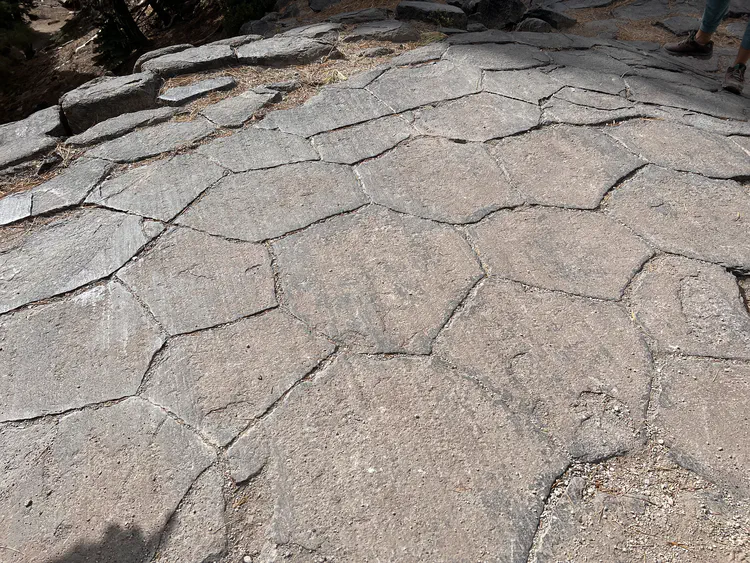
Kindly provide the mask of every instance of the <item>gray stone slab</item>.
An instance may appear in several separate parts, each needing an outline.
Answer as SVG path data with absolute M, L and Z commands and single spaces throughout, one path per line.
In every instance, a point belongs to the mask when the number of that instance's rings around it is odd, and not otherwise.
M 121 270 L 117 274 L 141 299 L 170 335 L 188 332 L 232 321 L 276 305 L 273 276 L 269 256 L 264 247 L 248 243 L 229 241 L 206 234 L 187 229 L 176 228 L 165 234 L 152 248 Z
M 403 116 L 387 116 L 379 119 L 330 132 L 317 135 L 311 140 L 324 161 L 345 164 L 353 164 L 378 155 L 392 148 L 417 132 Z
M 343 26 L 339 23 L 327 22 L 321 22 L 297 27 L 280 34 L 283 37 L 305 37 L 329 43 L 335 43 L 338 41 L 339 33 Z
M 182 336 L 172 341 L 144 387 L 144 397 L 173 413 L 218 445 L 224 446 L 232 440 L 254 420 L 261 416 L 293 386 L 334 351 L 334 345 L 325 338 L 313 335 L 305 325 L 281 309 L 276 309 L 262 315 L 244 319 L 230 325 L 191 335 Z
M 148 242 L 163 230 L 160 225 L 137 217 L 98 209 L 86 209 L 58 218 L 26 231 L 8 231 L 0 236 L 3 241 L 3 261 L 0 265 L 0 313 L 12 310 L 25 304 L 72 290 L 109 275 L 129 260 Z
M 192 121 L 182 122 L 167 122 L 147 128 L 134 131 L 122 137 L 108 141 L 88 151 L 87 156 L 125 163 L 141 160 L 188 146 L 211 134 L 216 126 L 201 116 Z
M 327 86 L 328 89 L 337 88 L 365 88 L 377 78 L 390 68 L 390 65 L 383 64 L 371 70 L 356 74 L 342 81 L 333 83 Z
M 520 205 L 524 199 L 510 184 L 495 161 L 480 143 L 459 144 L 440 138 L 418 138 L 400 145 L 392 151 L 378 158 L 361 164 L 357 170 L 365 189 L 375 202 L 400 212 L 448 223 L 467 223 L 476 221 L 499 208 Z
M 718 482 L 744 497 L 750 496 L 750 479 L 746 470 L 750 461 L 750 448 L 746 439 L 750 426 L 747 415 L 747 405 L 750 400 L 750 367 L 745 363 L 726 361 L 717 361 L 711 358 L 696 358 L 672 357 L 661 371 L 659 377 L 660 383 L 653 424 L 670 448 L 670 454 L 681 465 L 704 476 L 709 481 Z
M 631 71 L 631 67 L 627 64 L 614 58 L 609 56 L 605 53 L 589 50 L 581 50 L 579 51 L 564 51 L 554 52 L 550 54 L 554 64 L 567 67 L 572 67 L 606 74 L 619 75 L 621 76 Z
M 355 11 L 332 15 L 328 20 L 335 23 L 339 23 L 347 25 L 375 21 L 387 20 L 391 12 L 385 8 L 374 7 Z
M 16 193 L 10 194 L 0 198 L 0 225 L 7 225 L 20 220 L 30 217 L 31 213 L 32 202 L 31 191 Z
M 11 549 L 9 562 L 38 563 L 69 560 L 116 561 L 125 555 L 133 561 L 152 560 L 160 533 L 195 479 L 214 461 L 215 453 L 190 430 L 170 417 L 163 411 L 135 397 L 108 407 L 75 412 L 58 420 L 44 420 L 28 426 L 7 426 L 0 431 L 0 462 L 4 469 L 0 481 L 2 519 L 0 533 Z
M 30 215 L 36 215 L 80 204 L 97 184 L 110 172 L 113 167 L 112 163 L 104 160 L 81 158 L 54 178 L 30 190 L 32 201 Z
M 742 98 L 725 92 L 708 92 L 703 89 L 657 79 L 638 76 L 627 76 L 626 80 L 629 90 L 629 97 L 635 101 L 690 110 L 718 117 L 743 121 L 747 120 L 747 103 Z
M 435 42 L 415 49 L 406 51 L 390 60 L 392 66 L 403 66 L 419 64 L 431 61 L 439 60 L 448 47 L 448 44 L 444 42 Z
M 419 41 L 420 37 L 420 32 L 410 24 L 394 20 L 385 20 L 383 21 L 377 21 L 360 24 L 344 37 L 342 41 L 349 42 L 367 41 L 372 40 L 398 42 L 410 42 Z
M 332 88 L 325 89 L 302 105 L 291 109 L 270 113 L 259 123 L 258 127 L 270 129 L 278 129 L 284 132 L 309 137 L 320 133 L 363 122 L 378 118 L 394 112 L 368 90 Z
M 475 246 L 491 275 L 538 287 L 579 295 L 603 299 L 619 299 L 630 280 L 653 253 L 647 245 L 631 234 L 629 230 L 612 220 L 598 214 L 545 208 L 534 208 L 526 210 L 498 212 L 470 229 Z
M 158 99 L 162 102 L 172 106 L 178 106 L 189 102 L 213 92 L 229 90 L 235 87 L 236 81 L 230 76 L 213 78 L 200 81 L 184 86 L 174 87 L 161 94 Z
M 218 181 L 224 173 L 224 169 L 201 156 L 189 154 L 177 156 L 168 160 L 163 160 L 129 170 L 120 175 L 105 181 L 88 196 L 87 202 L 163 221 L 170 221 L 206 189 Z
M 611 19 L 597 20 L 583 23 L 581 27 L 581 31 L 586 34 L 591 34 L 601 38 L 612 39 L 617 39 L 620 26 L 625 25 L 625 21 L 620 19 L 612 18 Z
M 150 60 L 166 55 L 177 53 L 195 47 L 191 44 L 178 44 L 168 46 L 147 52 L 140 56 L 135 62 L 133 72 L 136 73 L 140 72 L 144 63 Z
M 481 93 L 444 103 L 432 108 L 424 108 L 414 112 L 414 126 L 423 133 L 455 139 L 480 142 L 512 135 L 531 129 L 538 125 L 540 114 L 539 106 L 487 93 Z
M 677 170 L 691 172 L 717 178 L 745 177 L 750 175 L 750 160 L 745 152 L 727 138 L 677 123 L 657 120 L 633 120 L 606 129 L 607 133 L 619 140 L 630 149 L 652 163 Z
M 727 12 L 728 17 L 740 17 L 750 15 L 750 2 L 747 0 L 731 0 L 729 7 L 728 14 Z
M 28 138 L 44 136 L 58 137 L 65 134 L 65 128 L 62 122 L 60 105 L 56 105 L 36 112 L 22 120 L 0 125 L 0 145 L 15 141 L 21 138 Z
M 467 24 L 467 17 L 465 12 L 457 7 L 449 5 L 426 1 L 401 0 L 396 7 L 396 17 L 400 20 L 417 20 L 460 29 L 465 29 Z
M 746 121 L 738 121 L 722 119 L 688 111 L 669 108 L 660 108 L 659 112 L 663 112 L 665 118 L 716 134 L 723 135 L 737 135 L 750 136 L 750 122 Z
M 628 226 L 651 244 L 665 251 L 720 264 L 732 269 L 750 271 L 750 194 L 738 184 L 732 181 L 710 180 L 697 175 L 680 173 L 649 166 L 612 192 L 607 206 L 614 217 Z
M 447 43 L 453 45 L 479 44 L 484 43 L 514 43 L 515 41 L 513 34 L 495 29 L 491 29 L 485 31 L 471 32 L 463 34 L 452 36 L 447 39 Z
M 631 301 L 636 320 L 655 341 L 658 349 L 665 352 L 678 352 L 689 355 L 750 359 L 750 316 L 741 296 L 736 278 L 719 266 L 673 256 L 666 256 L 649 262 L 633 285 Z
M 235 53 L 230 45 L 207 45 L 200 47 L 189 48 L 173 54 L 169 54 L 151 59 L 142 64 L 142 69 L 166 77 L 222 68 L 236 63 Z
M 353 173 L 348 167 L 317 162 L 309 162 L 235 175 L 227 177 L 207 193 L 177 220 L 181 224 L 233 239 L 260 241 L 277 237 L 302 228 L 327 217 L 355 209 L 366 203 L 367 199 L 361 190 Z
M 666 17 L 670 12 L 669 0 L 637 0 L 634 2 L 617 8 L 612 12 L 616 18 L 626 20 L 651 20 Z
M 518 24 L 515 29 L 518 31 L 541 33 L 549 33 L 553 31 L 552 25 L 546 21 L 536 18 L 526 18 Z
M 747 22 L 735 22 L 727 25 L 726 30 L 727 34 L 737 38 L 743 38 L 744 34 L 747 27 Z
M 157 550 L 156 562 L 178 561 L 182 563 L 201 563 L 206 561 L 217 560 L 226 553 L 227 543 L 227 533 L 224 517 L 226 506 L 223 492 L 224 480 L 222 473 L 217 467 L 210 467 L 192 485 L 190 490 L 168 522 Z
M 161 82 L 161 78 L 147 72 L 118 77 L 98 77 L 63 95 L 60 99 L 61 106 L 67 122 L 73 133 L 80 133 L 98 123 L 122 114 L 154 108 L 157 104 L 156 99 Z
M 216 103 L 212 104 L 201 110 L 201 114 L 212 122 L 221 127 L 232 128 L 240 127 L 246 122 L 252 118 L 255 113 L 276 99 L 277 95 L 272 93 L 261 94 L 249 90 L 236 96 L 229 97 Z
M 27 162 L 43 155 L 47 153 L 57 146 L 58 142 L 57 139 L 46 136 L 35 136 L 27 138 L 21 137 L 16 138 L 11 141 L 0 144 L 0 170 L 9 167 Z
M 241 46 L 237 50 L 237 57 L 240 64 L 278 67 L 307 64 L 331 54 L 335 49 L 331 44 L 301 36 L 286 37 L 282 36 L 277 36 Z
M 700 25 L 700 20 L 694 17 L 684 16 L 676 16 L 662 19 L 656 24 L 672 33 L 678 36 L 682 36 L 687 35 L 694 31 L 698 30 Z
M 550 77 L 564 85 L 614 95 L 618 95 L 626 90 L 626 83 L 620 75 L 604 73 L 600 71 L 571 66 L 555 68 L 548 73 Z
M 451 228 L 421 219 L 401 215 L 373 206 L 354 214 L 334 218 L 274 242 L 281 283 L 289 309 L 306 323 L 337 341 L 345 342 L 354 350 L 384 353 L 428 353 L 433 339 L 454 310 L 482 274 L 477 260 L 461 236 Z
M 525 45 L 484 43 L 486 44 L 460 45 L 452 45 L 443 56 L 444 60 L 452 61 L 460 65 L 470 65 L 479 67 L 485 70 L 519 70 L 547 65 L 550 61 L 548 55 L 536 47 Z
M 566 11 L 568 10 L 585 9 L 605 7 L 614 3 L 614 0 L 564 0 L 560 2 L 555 2 L 552 4 L 555 9 Z
M 458 98 L 478 91 L 480 87 L 481 71 L 477 68 L 460 65 L 447 61 L 442 61 L 437 63 L 426 65 L 416 68 L 399 68 L 388 71 L 375 80 L 367 89 L 395 111 L 399 112 L 443 100 Z
M 501 395 L 514 412 L 532 414 L 543 431 L 563 445 L 574 459 L 591 462 L 631 451 L 640 446 L 650 387 L 651 367 L 648 351 L 626 312 L 616 304 L 548 292 L 526 290 L 517 284 L 492 278 L 482 284 L 476 295 L 439 336 L 434 348 L 436 354 L 479 378 L 491 389 Z
M 85 147 L 122 136 L 140 127 L 154 125 L 168 120 L 177 113 L 177 109 L 165 107 L 123 114 L 104 121 L 97 124 L 78 135 L 70 137 L 64 142 L 68 145 L 78 147 Z
M 750 156 L 750 138 L 746 137 L 736 136 L 732 136 L 731 139 L 734 142 L 747 152 Z M 746 124 L 747 126 L 747 121 Z
M 644 163 L 641 159 L 631 154 L 599 130 L 567 126 L 553 126 L 501 141 L 493 148 L 493 153 L 503 164 L 515 186 L 532 202 L 541 204 L 572 208 L 593 209 L 598 206 L 606 192 L 622 178 Z
M 318 156 L 308 141 L 298 136 L 272 130 L 259 129 L 254 127 L 245 129 L 228 137 L 218 138 L 198 149 L 199 153 L 204 155 L 233 172 L 241 172 L 258 169 L 274 167 L 279 165 L 311 160 L 318 160 Z
M 292 391 L 287 400 L 254 430 L 240 438 L 228 451 L 232 476 L 240 482 L 257 473 L 249 485 L 248 495 L 264 504 L 246 503 L 239 512 L 247 518 L 257 511 L 270 516 L 252 530 L 249 541 L 260 546 L 269 541 L 298 561 L 307 559 L 303 545 L 318 545 L 317 552 L 334 553 L 345 561 L 383 561 L 397 555 L 402 561 L 479 561 L 502 546 L 498 560 L 517 563 L 530 548 L 547 491 L 567 462 L 548 440 L 526 426 L 473 383 L 429 358 L 374 358 L 349 355 Z M 393 522 L 415 522 L 400 527 Z
M 208 45 L 227 45 L 234 48 L 263 39 L 264 35 L 251 33 L 250 34 L 246 34 L 227 38 L 222 40 L 212 42 Z
M 111 282 L 65 299 L 0 317 L 0 395 L 0 422 L 27 419 L 70 410 L 91 404 L 118 399 L 135 394 L 152 356 L 163 342 L 158 327 L 141 306 L 121 285 Z
M 720 82 L 716 79 L 712 79 L 693 73 L 672 71 L 660 68 L 644 67 L 639 68 L 634 68 L 631 74 L 651 79 L 686 85 L 695 88 L 700 88 L 714 93 L 720 89 Z M 671 90 L 671 85 L 666 87 Z M 625 79 L 630 82 L 630 78 Z
M 542 123 L 546 124 L 557 123 L 564 123 L 576 125 L 591 125 L 604 124 L 636 117 L 649 117 L 652 113 L 650 107 L 636 105 L 623 97 L 566 87 L 544 103 Z
M 508 97 L 526 101 L 533 104 L 538 104 L 542 99 L 550 97 L 565 85 L 548 74 L 532 68 L 531 70 L 493 72 L 489 71 L 484 74 L 483 85 L 484 90 Z

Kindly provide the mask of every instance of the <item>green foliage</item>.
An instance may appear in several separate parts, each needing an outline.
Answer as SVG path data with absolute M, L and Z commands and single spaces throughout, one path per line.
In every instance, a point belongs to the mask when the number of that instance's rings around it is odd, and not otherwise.
M 272 9 L 276 0 L 221 0 L 221 5 L 224 18 L 224 25 L 225 31 L 229 34 L 236 34 L 241 26 L 248 21 L 259 19 Z

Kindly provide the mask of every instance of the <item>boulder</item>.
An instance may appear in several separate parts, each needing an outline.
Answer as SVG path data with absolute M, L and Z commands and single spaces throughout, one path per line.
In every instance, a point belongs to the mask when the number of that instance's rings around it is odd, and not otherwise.
M 439 24 L 443 26 L 464 29 L 467 24 L 467 18 L 466 14 L 462 9 L 449 5 L 429 2 L 410 0 L 404 0 L 399 3 L 396 10 L 396 18 L 406 20 L 416 20 Z
M 523 0 L 479 0 L 476 6 L 475 18 L 472 21 L 482 23 L 488 27 L 500 29 L 506 26 L 520 22 L 527 10 L 527 6 Z
M 399 42 L 405 42 L 418 41 L 421 33 L 410 24 L 394 20 L 384 20 L 386 21 L 371 22 L 362 24 L 353 29 L 351 33 L 344 38 L 344 42 L 353 42 L 369 40 L 373 40 Z
M 527 18 L 535 18 L 543 20 L 550 24 L 553 27 L 557 29 L 566 29 L 574 26 L 577 22 L 576 18 L 569 17 L 558 11 L 546 8 L 535 8 L 527 11 L 524 17 Z
M 321 23 L 297 27 L 280 34 L 285 37 L 304 37 L 328 43 L 334 43 L 338 41 L 339 31 L 342 27 L 342 24 L 334 23 L 325 22 Z
M 277 27 L 275 22 L 264 20 L 253 20 L 247 22 L 240 27 L 240 33 L 246 35 L 259 35 L 265 37 L 270 37 L 274 35 Z
M 361 10 L 339 14 L 329 17 L 328 21 L 347 25 L 375 21 L 379 21 L 388 19 L 392 12 L 385 8 L 370 8 Z
M 232 88 L 237 84 L 233 77 L 226 76 L 204 80 L 187 85 L 188 86 L 175 87 L 168 90 L 157 98 L 162 102 L 168 105 L 177 106 L 187 103 L 212 92 L 227 90 Z
M 57 141 L 54 137 L 65 135 L 65 130 L 61 118 L 60 106 L 56 105 L 33 114 L 25 119 L 0 126 L 0 170 L 26 162 L 43 154 L 56 146 Z
M 242 35 L 231 37 L 221 40 L 216 41 L 209 44 L 213 46 L 218 45 L 227 45 L 235 48 L 245 44 L 260 40 L 264 38 L 262 35 L 254 34 L 248 34 L 246 35 Z
M 193 44 L 180 44 L 176 45 L 172 45 L 145 53 L 139 57 L 134 65 L 133 73 L 141 72 L 142 65 L 149 60 L 165 55 L 177 53 L 193 47 Z
M 101 77 L 94 79 L 75 89 L 63 95 L 60 100 L 64 115 L 73 133 L 80 133 L 102 121 L 127 113 L 154 108 L 157 104 L 156 99 L 162 79 L 151 73 L 145 72 L 121 77 Z
M 553 31 L 553 27 L 546 21 L 536 18 L 526 18 L 516 26 L 516 31 L 543 33 L 548 33 Z
M 335 48 L 328 44 L 301 36 L 290 37 L 278 36 L 241 46 L 236 50 L 238 60 L 241 64 L 271 66 L 278 67 L 292 65 L 306 64 L 330 54 Z

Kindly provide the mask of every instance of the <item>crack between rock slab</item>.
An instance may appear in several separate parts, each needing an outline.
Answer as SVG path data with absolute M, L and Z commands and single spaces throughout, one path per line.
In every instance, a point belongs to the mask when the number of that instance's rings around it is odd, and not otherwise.
M 148 318 L 150 318 L 159 329 L 165 342 L 169 336 L 169 333 L 146 303 L 141 298 L 134 289 L 133 290 L 130 286 L 114 273 L 111 277 L 111 281 L 119 285 L 137 302 Z
M 434 348 L 442 333 L 453 324 L 453 320 L 459 316 L 466 307 L 468 303 L 472 301 L 475 297 L 483 283 L 487 279 L 487 274 L 483 272 L 481 276 L 476 281 L 468 290 L 461 300 L 457 304 L 443 322 L 431 340 L 429 346 L 428 356 L 433 356 Z M 440 356 L 436 355 L 434 356 L 440 358 Z M 481 260 L 480 265 L 481 268 Z
M 233 446 L 251 429 L 260 424 L 278 408 L 287 398 L 291 394 L 300 386 L 315 379 L 317 375 L 323 371 L 337 360 L 343 353 L 344 349 L 336 344 L 334 344 L 334 350 L 326 357 L 321 360 L 303 376 L 296 381 L 288 388 L 261 413 L 255 417 L 242 429 L 238 432 L 236 436 L 220 449 L 227 451 Z

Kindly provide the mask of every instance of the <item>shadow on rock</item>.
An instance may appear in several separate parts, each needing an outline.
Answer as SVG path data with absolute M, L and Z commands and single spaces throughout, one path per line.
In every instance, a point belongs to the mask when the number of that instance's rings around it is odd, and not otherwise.
M 101 540 L 93 542 L 81 542 L 73 546 L 67 553 L 46 563 L 144 563 L 150 559 L 158 542 L 158 538 L 147 538 L 140 529 L 136 528 L 131 530 L 123 528 L 118 525 L 110 525 Z

